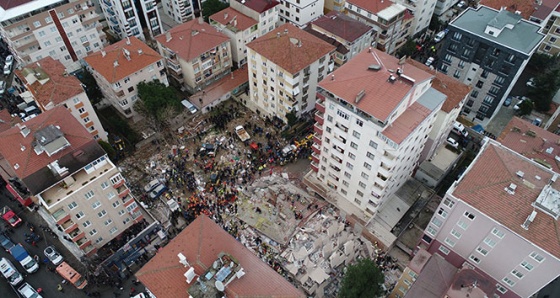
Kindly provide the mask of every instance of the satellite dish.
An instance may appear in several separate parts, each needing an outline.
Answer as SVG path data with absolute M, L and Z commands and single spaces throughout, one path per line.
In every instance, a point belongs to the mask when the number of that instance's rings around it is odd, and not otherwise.
M 215 284 L 216 289 L 221 292 L 223 292 L 225 288 L 224 284 L 220 281 L 216 281 Z

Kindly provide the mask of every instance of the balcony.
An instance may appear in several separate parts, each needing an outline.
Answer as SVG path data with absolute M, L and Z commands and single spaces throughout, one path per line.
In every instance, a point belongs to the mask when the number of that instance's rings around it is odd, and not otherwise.
M 314 116 L 314 120 L 322 126 L 324 123 L 324 114 L 322 112 L 318 111 L 317 110 Z
M 109 16 L 114 16 L 116 15 L 112 8 L 106 8 L 106 12 L 107 12 Z
M 76 242 L 81 239 L 85 237 L 85 232 L 83 232 L 78 229 L 77 229 L 70 234 L 69 235 L 73 242 Z
M 111 1 L 109 0 L 103 0 L 103 2 L 106 6 L 111 7 L 113 5 Z
M 378 170 L 378 176 L 380 175 L 384 177 L 386 178 L 384 179 L 386 179 L 390 178 L 391 174 L 390 171 L 385 168 L 381 167 L 379 167 Z
M 310 167 L 311 165 L 311 169 L 315 172 L 318 172 L 318 164 L 314 162 L 311 162 Z
M 318 155 L 314 153 L 312 153 L 312 162 L 314 162 L 318 164 L 319 164 L 319 155 Z
M 123 190 L 119 190 L 118 196 L 122 199 L 126 197 L 126 196 L 130 194 L 130 189 L 125 186 L 124 185 Z
M 117 25 L 119 24 L 117 18 L 115 16 L 111 16 L 110 15 L 109 20 L 113 25 Z
M 71 222 L 73 221 L 68 221 L 71 223 L 67 228 L 63 228 L 65 233 L 68 233 L 69 234 L 78 228 L 78 224 L 76 223 Z
M 346 133 L 348 132 L 348 128 L 345 126 L 339 123 L 336 123 L 335 126 L 336 127 L 345 132 Z
M 322 126 L 317 123 L 315 123 L 314 126 L 314 132 L 321 135 L 323 134 Z
M 92 244 L 92 241 L 84 237 L 85 238 L 79 239 L 76 243 L 79 247 L 80 249 L 85 251 L 87 253 L 85 250 L 85 248 L 86 248 Z
M 383 155 L 383 158 L 390 161 L 394 161 L 395 160 L 395 156 L 391 154 L 386 151 L 385 151 Z M 392 164 L 392 162 L 387 162 L 387 164 Z
M 118 190 L 119 188 L 125 184 L 125 179 L 121 177 L 121 179 L 119 181 L 114 184 L 113 185 L 114 188 Z
M 313 144 L 312 147 L 313 152 L 317 153 L 315 154 L 320 154 L 320 150 L 321 150 L 319 145 L 315 144 Z
M 318 95 L 315 105 L 315 109 L 320 112 L 323 113 L 324 113 L 326 108 L 325 109 L 324 100 L 325 99 L 321 100 L 319 98 L 319 96 Z
M 322 143 L 320 136 L 319 137 L 316 133 L 313 138 L 313 143 L 319 145 L 319 146 L 323 144 Z

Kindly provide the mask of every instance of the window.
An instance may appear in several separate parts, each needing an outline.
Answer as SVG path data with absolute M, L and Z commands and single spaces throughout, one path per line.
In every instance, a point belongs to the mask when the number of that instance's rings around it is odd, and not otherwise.
M 357 149 L 358 149 L 358 145 L 356 143 L 352 142 L 351 142 L 350 146 L 352 147 L 350 148 Z
M 356 204 L 361 205 L 361 201 L 356 198 L 355 197 L 354 201 Z
M 432 220 L 432 222 L 435 226 L 440 227 L 441 227 L 441 226 L 443 222 L 439 219 L 435 217 Z
M 91 199 L 94 195 L 94 194 L 93 190 L 88 191 L 85 195 L 84 195 L 87 200 Z
M 375 156 L 371 153 L 369 152 L 367 152 L 366 155 L 369 159 L 373 160 Z
M 117 232 L 118 228 L 116 227 L 111 228 L 109 231 L 111 234 L 115 234 L 113 233 Z
M 456 78 L 460 78 L 461 74 L 461 71 L 459 70 L 457 70 L 455 71 L 453 76 Z
M 520 279 L 523 278 L 524 274 L 518 270 L 517 269 L 513 269 L 515 270 L 512 270 L 511 274 L 512 272 L 512 276 L 513 275 Z
M 477 264 L 481 263 L 480 262 L 480 258 L 478 258 L 478 257 L 474 255 L 470 255 L 469 258 L 472 261 Z
M 122 211 L 121 209 L 118 213 L 119 216 L 121 216 L 125 214 L 126 212 L 124 209 Z
M 361 188 L 365 188 L 366 186 L 366 184 L 360 181 L 359 184 L 359 185 Z
M 378 145 L 378 144 L 373 141 L 370 141 L 369 144 L 369 146 L 374 147 L 372 148 L 377 149 Z
M 496 236 L 501 239 L 504 237 L 505 233 L 502 231 L 496 228 L 495 227 L 492 231 L 492 234 Z
M 51 46 L 52 43 L 49 41 L 45 41 L 47 42 L 44 42 L 45 47 Z
M 68 207 L 71 211 L 72 210 L 77 207 L 77 203 L 75 202 L 73 202 L 69 204 Z
M 86 215 L 81 211 L 77 213 L 76 216 L 76 217 L 78 220 L 84 217 Z
M 361 173 L 361 177 L 366 178 L 364 179 L 369 179 L 369 175 L 363 172 Z
M 114 197 L 116 196 L 114 192 L 110 192 L 107 194 L 107 198 L 110 200 Z
M 435 236 L 435 235 L 437 231 L 436 229 L 431 226 L 428 226 L 426 230 L 427 233 L 433 236 Z
M 104 225 L 108 226 L 108 225 L 112 224 L 113 220 L 112 222 L 112 219 L 109 219 L 105 221 L 104 224 Z
M 476 251 L 485 256 L 488 254 L 488 250 L 480 246 L 478 247 L 477 247 Z
M 363 197 L 364 194 L 362 194 L 364 193 L 359 190 L 357 190 L 356 193 L 358 196 Z
M 38 33 L 39 37 L 42 37 L 46 35 L 47 34 L 43 31 L 39 31 Z
M 351 163 L 347 162 L 346 165 L 348 168 L 352 170 L 353 169 L 353 165 Z
M 351 174 L 347 172 L 345 172 L 344 175 L 345 177 L 350 178 L 351 178 Z
M 349 152 L 348 155 L 352 160 L 355 160 L 356 156 L 357 155 L 352 154 L 354 153 Z
M 105 217 L 104 216 L 108 213 L 104 210 L 101 211 L 97 213 L 99 214 L 97 214 L 99 218 Z
M 523 261 L 520 265 L 527 270 L 530 271 L 534 268 L 534 266 L 526 261 Z
M 446 255 L 448 255 L 450 251 L 448 248 L 443 245 L 439 245 L 441 246 L 437 249 L 441 252 Z
M 356 124 L 360 126 L 361 127 L 363 127 L 363 121 L 359 119 L 356 119 Z
M 455 202 L 448 198 L 445 199 L 443 204 L 448 207 L 451 208 L 454 206 Z
M 93 229 L 89 232 L 90 236 L 96 235 L 95 234 L 97 233 L 96 229 Z
M 493 248 L 497 243 L 496 241 L 488 237 L 486 239 L 485 237 L 484 243 L 489 246 Z
M 90 121 L 89 117 L 86 117 L 82 119 L 84 122 L 85 123 L 91 122 Z
M 327 117 L 327 121 L 332 122 L 333 122 L 333 117 L 329 115 Z
M 449 213 L 442 208 L 439 208 L 438 212 L 437 213 L 444 218 L 446 218 L 448 214 Z
M 451 247 L 455 247 L 453 246 L 457 243 L 456 242 L 447 237 L 447 238 L 443 241 Z
M 373 169 L 372 168 L 372 166 L 366 162 L 364 162 L 364 167 L 369 170 Z
M 118 200 L 114 202 L 113 202 L 112 206 L 115 208 L 118 208 L 116 207 L 120 206 L 120 202 Z
M 476 87 L 478 88 L 482 88 L 484 84 L 484 82 L 480 80 L 476 83 Z
M 81 115 L 82 114 L 86 112 L 85 108 L 81 107 L 83 108 L 79 108 L 78 111 Z
M 532 252 L 530 255 L 530 257 L 537 261 L 537 262 L 541 263 L 544 259 L 544 257 L 535 252 Z
M 514 286 L 516 282 L 507 277 L 505 277 L 504 276 L 503 281 L 510 286 Z
M 82 224 L 84 228 L 86 228 L 90 226 L 91 224 L 92 223 L 88 220 L 87 220 Z
M 473 220 L 474 220 L 475 216 L 471 213 L 467 211 L 464 213 L 464 217 L 465 215 L 468 219 Z
M 479 92 L 480 91 L 474 90 L 471 92 L 471 97 L 476 98 L 478 96 Z
M 102 242 L 103 240 L 102 236 L 101 238 L 100 236 L 99 238 L 95 240 L 95 242 L 96 244 Z
M 462 234 L 456 230 L 454 229 L 452 229 L 451 234 L 458 239 L 461 238 Z
M 360 139 L 361 134 L 359 132 L 355 131 L 353 131 L 353 136 L 358 139 Z
M 503 286 L 499 284 L 497 284 L 496 287 L 497 291 L 503 294 L 505 294 L 507 291 L 507 289 Z
M 101 206 L 101 203 L 98 201 L 97 201 L 92 204 L 92 208 L 95 209 Z
M 107 189 L 105 188 L 109 187 L 109 183 L 106 181 L 102 182 L 101 185 L 102 189 Z

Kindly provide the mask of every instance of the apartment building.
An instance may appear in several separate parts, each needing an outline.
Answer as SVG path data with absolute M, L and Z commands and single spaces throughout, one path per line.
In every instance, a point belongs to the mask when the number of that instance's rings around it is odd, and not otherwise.
M 140 40 L 135 37 L 130 37 L 122 40 L 105 48 L 101 51 L 93 54 L 84 59 L 88 69 L 92 74 L 96 81 L 104 97 L 104 100 L 112 105 L 124 116 L 128 118 L 132 117 L 136 114 L 133 107 L 138 98 L 137 84 L 141 82 L 148 82 L 157 80 L 167 86 L 169 85 L 166 74 L 163 57 Z
M 436 6 L 437 0 L 411 1 L 413 0 L 396 0 L 395 2 L 400 4 L 407 8 L 408 10 L 413 16 L 412 20 L 410 36 L 414 36 L 421 33 L 428 28 Z
M 375 43 L 376 37 L 376 33 L 374 29 L 367 25 L 338 12 L 334 11 L 313 21 L 307 26 L 305 30 L 313 34 L 315 32 L 319 33 L 318 37 L 338 47 L 334 56 L 335 65 L 340 66 L 360 52 L 367 48 L 371 47 Z
M 494 294 L 500 297 L 530 297 L 560 275 L 560 240 L 556 231 L 560 212 L 560 196 L 558 178 L 559 174 L 544 166 L 537 157 L 524 156 L 492 140 L 487 140 L 479 154 L 460 179 L 451 186 L 425 230 L 418 247 L 440 255 L 456 267 L 469 267 L 482 274 L 489 276 L 491 285 L 495 285 Z M 532 144 L 539 143 L 533 130 L 523 131 L 519 127 L 511 133 L 526 135 L 527 139 L 533 138 Z M 549 154 L 555 154 L 552 149 Z
M 446 96 L 431 87 L 432 75 L 386 53 L 373 49 L 360 53 L 319 83 L 318 87 L 315 120 L 315 132 L 311 168 L 320 184 L 328 190 L 330 196 L 335 196 L 337 204 L 350 204 L 364 212 L 366 217 L 372 217 L 412 174 L 417 165 L 431 128 Z
M 400 4 L 389 1 L 377 0 L 350 0 L 345 3 L 346 14 L 351 17 L 374 28 L 377 33 L 377 49 L 392 54 L 402 46 L 411 35 L 413 20 L 414 16 L 408 11 L 406 7 Z
M 262 116 L 276 117 L 287 123 L 286 113 L 294 113 L 298 117 L 314 109 L 315 103 L 315 93 L 317 82 L 325 78 L 334 67 L 334 63 L 331 59 L 331 55 L 334 51 L 335 47 L 308 33 L 291 24 L 285 24 L 248 44 L 249 93 L 250 101 L 247 107 L 254 108 Z
M 0 133 L 0 138 L 4 141 L 0 146 L 0 175 L 7 181 L 16 181 L 27 188 L 34 201 L 44 209 L 45 219 L 52 229 L 59 231 L 79 248 L 83 254 L 92 255 L 97 249 L 113 239 L 134 223 L 142 220 L 143 216 L 138 206 L 118 168 L 110 161 L 105 152 L 93 137 L 65 107 L 58 106 L 41 114 L 25 123 Z
M 20 70 L 16 70 L 15 74 L 22 82 L 27 91 L 20 95 L 25 98 L 30 97 L 36 104 L 42 112 L 50 110 L 58 106 L 62 106 L 68 109 L 71 113 L 90 134 L 96 139 L 107 141 L 107 135 L 80 81 L 74 76 L 67 73 L 64 66 L 61 62 L 50 57 L 46 57 L 38 61 L 27 65 Z
M 522 19 L 521 15 L 504 10 L 497 10 L 480 5 L 477 9 L 469 8 L 450 23 L 448 27 L 449 31 L 440 50 L 436 68 L 468 85 L 472 85 L 473 89 L 463 109 L 462 113 L 470 120 L 486 124 L 497 112 L 514 85 L 543 38 L 538 25 Z
M 539 46 L 537 52 L 552 55 L 557 55 L 560 51 L 560 4 L 552 11 L 550 16 L 547 21 L 542 31 L 545 35 L 543 42 Z
M 185 89 L 192 94 L 202 90 L 207 86 L 218 80 L 231 72 L 232 63 L 231 45 L 229 37 L 199 18 L 187 22 L 171 29 L 165 34 L 156 37 L 159 52 L 165 59 L 166 67 L 169 75 L 173 82 Z
M 142 40 L 148 40 L 164 32 L 161 21 L 155 0 L 141 0 L 137 1 L 125 0 L 98 0 L 101 6 L 111 33 L 115 36 L 121 39 L 133 36 Z M 148 36 L 144 36 L 145 32 Z
M 258 22 L 258 36 L 262 36 L 275 29 L 279 24 L 279 5 L 280 3 L 274 0 L 230 0 L 230 7 L 250 17 Z
M 440 17 L 450 10 L 455 5 L 461 1 L 462 0 L 437 0 L 434 8 L 434 12 L 433 12 L 435 16 Z
M 96 13 L 93 1 L 79 0 L 45 0 L 41 1 L 24 0 L 20 1 L 4 1 L 0 3 L 0 34 L 14 55 L 18 65 L 25 65 L 40 60 L 45 57 L 49 56 L 63 63 L 70 73 L 80 68 L 79 60 L 92 53 L 101 50 L 106 43 L 106 36 L 99 21 L 101 17 Z
M 162 7 L 165 14 L 170 17 L 176 22 L 180 24 L 191 20 L 195 18 L 195 10 L 194 6 L 198 2 L 190 0 L 162 0 Z
M 255 39 L 259 36 L 258 24 L 257 21 L 230 7 L 229 7 L 209 17 L 210 24 L 221 32 L 228 36 L 230 38 L 232 53 L 232 59 L 239 69 L 243 65 L 247 64 L 247 50 L 245 45 Z
M 281 23 L 290 23 L 300 28 L 305 27 L 307 23 L 323 15 L 324 1 L 316 0 L 281 0 L 280 3 L 279 14 Z

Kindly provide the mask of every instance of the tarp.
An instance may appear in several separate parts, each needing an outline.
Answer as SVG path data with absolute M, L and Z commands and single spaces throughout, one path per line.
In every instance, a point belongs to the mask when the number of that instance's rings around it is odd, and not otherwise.
M 484 131 L 484 129 L 482 125 L 478 124 L 476 125 L 475 125 L 472 127 L 471 127 L 475 132 L 479 133 L 483 133 Z

